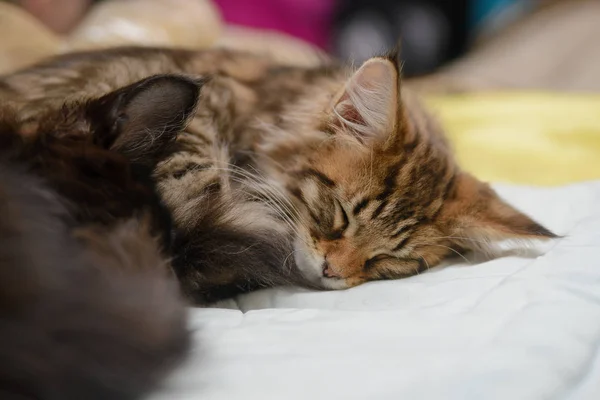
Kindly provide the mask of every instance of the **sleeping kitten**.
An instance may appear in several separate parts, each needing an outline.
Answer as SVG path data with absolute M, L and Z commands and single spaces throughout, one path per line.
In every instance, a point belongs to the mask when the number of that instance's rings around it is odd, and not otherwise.
M 121 48 L 103 51 L 65 55 L 3 78 L 1 84 L 26 115 L 35 116 L 41 107 L 56 107 L 67 98 L 98 95 L 151 74 L 180 72 L 208 78 L 194 119 L 179 137 L 172 155 L 157 165 L 154 172 L 162 198 L 173 214 L 178 231 L 175 248 L 174 268 L 187 294 L 198 302 L 208 302 L 261 287 L 290 284 L 331 289 L 349 288 L 370 280 L 404 278 L 431 267 L 455 252 L 469 250 L 488 251 L 498 239 L 552 239 L 556 235 L 503 201 L 489 186 L 459 169 L 440 127 L 402 85 L 400 66 L 396 54 L 370 58 L 356 71 L 333 65 L 311 68 L 280 67 L 252 54 L 224 50 L 192 51 L 143 48 Z
M 196 106 L 201 82 L 174 76 L 154 76 L 98 98 L 81 103 L 67 103 L 58 111 L 41 114 L 34 120 L 23 121 L 12 110 L 0 109 L 0 399 L 136 399 L 153 390 L 182 359 L 189 348 L 190 340 L 186 325 L 185 306 L 167 260 L 171 230 L 170 217 L 157 195 L 149 173 Z

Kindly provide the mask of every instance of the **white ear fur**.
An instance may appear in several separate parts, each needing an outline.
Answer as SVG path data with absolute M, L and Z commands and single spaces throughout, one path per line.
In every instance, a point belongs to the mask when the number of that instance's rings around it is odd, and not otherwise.
M 398 73 L 391 61 L 381 58 L 374 58 L 365 62 L 348 81 L 342 91 L 335 99 L 333 105 L 333 112 L 338 123 L 349 131 L 362 141 L 379 136 L 388 132 L 396 125 L 398 101 Z
M 485 253 L 494 248 L 493 242 L 538 240 L 558 238 L 558 236 L 506 202 L 495 193 L 489 186 L 478 181 L 472 176 L 461 172 L 456 179 L 457 189 L 455 194 L 456 198 L 453 202 L 449 202 L 445 205 L 446 209 L 442 214 L 448 213 L 445 218 L 452 222 L 453 226 L 449 232 L 449 237 L 454 239 L 454 242 L 468 249 L 479 251 Z

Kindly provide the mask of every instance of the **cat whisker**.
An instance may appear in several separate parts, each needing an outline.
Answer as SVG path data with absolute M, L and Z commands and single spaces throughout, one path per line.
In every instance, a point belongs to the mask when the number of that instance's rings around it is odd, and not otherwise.
M 425 243 L 421 243 L 426 245 L 438 247 L 445 248 L 451 251 L 463 259 L 467 264 L 472 265 L 472 264 L 465 256 L 455 249 L 451 248 L 451 247 L 439 244 Z M 418 243 L 414 245 L 418 245 L 419 243 Z
M 480 240 L 468 237 L 454 236 L 444 236 L 442 237 L 429 237 L 432 239 L 444 240 L 447 239 L 454 239 L 463 240 L 475 243 L 480 243 L 488 245 L 491 242 L 488 240 Z
M 298 223 L 298 216 L 297 211 L 293 210 L 288 204 L 286 204 L 278 194 L 273 192 L 269 187 L 265 187 L 253 184 L 256 182 L 249 182 L 246 180 L 232 177 L 231 179 L 236 182 L 249 188 L 251 191 L 256 192 L 259 196 L 244 189 L 244 193 L 250 195 L 252 194 L 254 199 L 258 200 L 265 204 L 271 205 L 277 208 L 281 213 L 285 214 L 286 218 L 293 222 Z
M 279 195 L 282 200 L 284 200 L 295 213 L 296 215 L 300 215 L 300 211 L 298 209 L 294 204 L 288 197 L 281 188 L 269 182 L 255 167 L 251 166 L 251 167 L 255 172 L 256 175 L 260 176 L 264 183 L 272 190 Z
M 274 211 L 277 216 L 281 218 L 281 219 L 291 230 L 293 232 L 297 234 L 299 233 L 296 226 L 294 225 L 294 221 L 290 219 L 288 214 L 283 210 L 275 203 L 268 203 L 265 199 L 243 189 L 241 191 L 252 199 L 257 200 L 267 207 Z M 245 183 L 243 180 L 241 183 Z
M 242 169 L 236 166 L 232 166 L 228 168 L 215 168 L 217 169 L 226 171 L 239 176 L 245 179 L 239 179 L 235 181 L 238 183 L 243 184 L 258 192 L 270 200 L 277 203 L 281 207 L 294 219 L 299 215 L 299 211 L 295 207 L 287 198 L 280 189 L 276 187 L 265 179 Z
M 294 255 L 301 250 L 292 250 L 286 257 L 281 265 L 285 268 L 286 265 L 290 257 Z M 288 274 L 291 274 L 295 263 L 290 263 L 290 265 L 288 269 L 287 268 Z
M 370 156 L 369 175 L 369 190 L 372 190 L 373 188 L 373 170 L 374 152 L 372 148 L 370 151 Z
M 417 256 L 418 256 L 422 259 L 426 266 L 428 271 L 430 268 L 430 266 L 427 260 L 419 253 L 415 251 L 414 251 Z M 416 268 L 416 274 L 419 275 L 420 275 L 420 269 L 418 265 Z
M 297 225 L 297 221 L 291 217 L 281 205 L 273 199 L 266 199 L 244 189 L 238 189 L 243 193 L 251 198 L 251 199 L 256 200 L 265 206 L 271 209 L 290 229 L 294 233 L 299 235 L 299 231 Z M 248 184 L 244 181 L 240 181 L 241 184 Z
M 233 255 L 237 255 L 242 254 L 246 252 L 252 248 L 257 246 L 257 243 L 254 243 L 239 251 L 233 252 L 228 252 L 221 250 L 220 252 L 224 254 Z

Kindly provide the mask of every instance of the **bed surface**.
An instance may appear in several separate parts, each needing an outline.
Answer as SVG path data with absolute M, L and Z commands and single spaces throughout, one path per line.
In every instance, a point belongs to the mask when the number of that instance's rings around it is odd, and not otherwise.
M 522 210 L 565 237 L 513 255 L 487 262 L 470 258 L 471 265 L 459 258 L 448 265 L 405 280 L 370 283 L 347 291 L 323 292 L 273 289 L 242 296 L 217 308 L 190 310 L 190 323 L 195 332 L 195 349 L 187 363 L 172 376 L 163 391 L 152 396 L 152 400 L 216 399 L 232 400 L 241 399 L 475 399 L 600 399 L 600 181 L 555 188 L 531 188 L 519 186 L 496 186 L 500 194 Z

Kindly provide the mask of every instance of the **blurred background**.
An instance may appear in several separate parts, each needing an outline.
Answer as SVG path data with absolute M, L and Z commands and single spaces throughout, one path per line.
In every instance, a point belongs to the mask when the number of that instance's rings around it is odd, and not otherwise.
M 285 0 L 1 0 L 7 5 L 0 12 L 1 33 L 11 40 L 24 63 L 29 62 L 27 51 L 35 58 L 37 49 L 40 53 L 126 43 L 178 45 L 197 48 L 242 43 L 252 48 L 269 47 L 269 42 L 262 43 L 265 34 L 278 32 L 281 48 L 323 51 L 345 61 L 356 64 L 401 42 L 405 77 L 422 77 L 449 65 L 461 72 L 465 63 L 452 63 L 463 58 L 476 58 L 477 63 L 470 63 L 465 84 L 478 82 L 485 85 L 517 86 L 582 90 L 599 90 L 600 47 L 597 41 L 600 34 L 600 2 L 595 0 Z M 27 21 L 27 16 L 15 17 L 17 6 L 35 21 Z M 582 63 L 574 63 L 575 58 L 582 58 Z M 299 39 L 294 43 L 284 37 Z M 20 66 L 18 53 L 14 62 Z M 36 32 L 30 25 L 39 24 Z
M 355 65 L 401 42 L 405 84 L 422 93 L 432 108 L 440 117 L 457 151 L 459 160 L 465 168 L 488 180 L 532 184 L 558 184 L 600 178 L 600 95 L 600 34 L 600 0 L 0 0 L 0 75 L 25 66 L 51 55 L 77 50 L 95 49 L 117 45 L 157 45 L 200 49 L 217 47 L 239 49 L 260 53 L 283 65 L 317 65 L 332 56 Z

